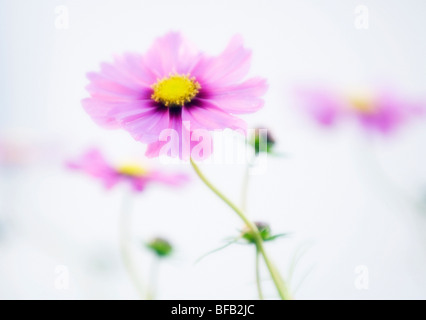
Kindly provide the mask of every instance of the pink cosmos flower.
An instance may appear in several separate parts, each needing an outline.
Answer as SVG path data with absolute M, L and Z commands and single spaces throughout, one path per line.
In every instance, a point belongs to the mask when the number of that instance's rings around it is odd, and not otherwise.
M 320 124 L 326 127 L 334 126 L 337 122 L 345 119 L 354 119 L 358 121 L 362 127 L 368 131 L 374 131 L 386 134 L 393 132 L 409 119 L 425 114 L 425 104 L 419 101 L 412 101 L 400 97 L 390 90 L 384 90 L 374 93 L 361 93 L 346 95 L 342 95 L 336 94 L 324 89 L 317 88 L 312 90 L 298 90 L 297 95 L 301 102 L 301 106 Z
M 107 128 L 121 128 L 129 132 L 136 140 L 148 144 L 146 155 L 151 158 L 164 153 L 170 156 L 178 156 L 186 160 L 200 139 L 199 134 L 193 134 L 198 130 L 219 130 L 228 128 L 245 131 L 247 123 L 233 115 L 256 112 L 265 104 L 261 97 L 267 90 L 266 80 L 258 77 L 244 80 L 249 70 L 251 57 L 251 51 L 244 48 L 241 36 L 235 36 L 221 54 L 213 57 L 197 51 L 178 33 L 170 33 L 157 39 L 145 54 L 125 54 L 115 58 L 114 63 L 102 63 L 100 72 L 91 72 L 87 76 L 91 83 L 86 87 L 91 97 L 82 101 L 83 107 L 96 123 Z M 170 129 L 177 133 L 178 139 L 173 139 L 168 133 Z
M 132 189 L 137 192 L 143 191 L 148 183 L 155 182 L 161 183 L 172 186 L 179 186 L 188 181 L 189 180 L 187 176 L 183 174 L 165 174 L 161 172 L 152 170 L 148 170 L 137 164 L 128 164 L 116 167 L 108 163 L 99 150 L 95 149 L 91 149 L 85 153 L 77 160 L 67 162 L 66 164 L 69 169 L 82 171 L 87 174 L 97 179 L 101 180 L 106 188 L 110 189 L 120 183 L 124 182 L 129 183 Z

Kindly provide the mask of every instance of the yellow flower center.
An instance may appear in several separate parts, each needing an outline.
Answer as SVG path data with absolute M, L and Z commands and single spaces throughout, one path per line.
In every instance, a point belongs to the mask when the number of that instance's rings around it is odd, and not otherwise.
M 161 103 L 168 107 L 175 106 L 182 106 L 186 103 L 190 102 L 199 92 L 201 88 L 200 84 L 196 81 L 194 77 L 189 78 L 189 75 L 172 74 L 168 77 L 158 80 L 153 86 L 152 84 L 153 93 L 150 98 L 155 101 Z
M 376 109 L 375 106 L 373 97 L 371 95 L 364 93 L 360 93 L 358 94 L 354 94 L 349 96 L 349 98 L 350 108 L 360 113 L 368 114 L 373 113 L 374 113 Z
M 123 175 L 134 177 L 142 176 L 146 174 L 148 171 L 144 168 L 142 167 L 138 164 L 133 163 L 129 163 L 119 166 L 117 169 L 118 173 L 122 174 Z

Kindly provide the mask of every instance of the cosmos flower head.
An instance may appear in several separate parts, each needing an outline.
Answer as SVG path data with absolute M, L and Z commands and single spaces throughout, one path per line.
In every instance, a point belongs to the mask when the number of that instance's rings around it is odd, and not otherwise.
M 84 108 L 95 122 L 105 128 L 122 129 L 127 131 L 137 140 L 148 145 L 146 155 L 150 157 L 166 155 L 187 160 L 190 156 L 207 157 L 211 154 L 212 143 L 209 131 L 229 129 L 245 132 L 247 124 L 235 115 L 252 113 L 260 109 L 264 103 L 262 97 L 267 90 L 266 79 L 258 77 L 246 79 L 250 67 L 251 51 L 244 48 L 242 38 L 238 36 L 233 37 L 224 51 L 217 56 L 211 56 L 193 49 L 193 47 L 181 34 L 172 32 L 157 39 L 145 54 L 134 54 L 128 53 L 117 57 L 113 63 L 103 63 L 99 72 L 91 72 L 87 76 L 91 83 L 86 87 L 91 96 L 82 102 Z
M 346 94 L 340 94 L 321 88 L 309 89 L 298 90 L 297 95 L 301 103 L 301 107 L 305 110 L 321 125 L 325 127 L 332 127 L 344 120 L 356 120 L 365 131 L 372 132 L 378 132 L 382 134 L 389 134 L 395 131 L 408 121 L 425 114 L 426 108 L 426 104 L 422 102 L 400 97 L 393 90 L 365 91 L 359 91 Z
M 106 189 L 110 189 L 120 183 L 127 183 L 136 192 L 140 192 L 144 190 L 147 185 L 154 182 L 171 186 L 180 186 L 189 180 L 188 176 L 183 174 L 167 174 L 154 170 L 150 170 L 142 166 L 138 163 L 127 163 L 115 166 L 111 164 L 107 161 L 99 150 L 95 149 L 90 149 L 79 158 L 77 160 L 69 161 L 66 164 L 69 169 L 83 172 L 101 181 Z

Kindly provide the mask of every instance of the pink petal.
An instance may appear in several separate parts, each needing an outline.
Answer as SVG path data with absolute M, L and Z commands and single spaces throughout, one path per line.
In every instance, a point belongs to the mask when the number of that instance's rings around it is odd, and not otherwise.
M 161 141 L 154 141 L 156 142 L 149 143 L 147 146 L 146 153 L 145 151 L 145 156 L 149 158 L 154 158 L 159 156 L 160 154 L 160 152 L 163 147 L 167 142 Z
M 151 86 L 156 80 L 155 73 L 149 65 L 144 59 L 142 55 L 135 53 L 127 53 L 122 56 L 117 57 L 116 60 L 117 66 L 121 67 L 127 74 L 129 79 L 143 86 Z
M 190 156 L 192 148 L 199 143 L 195 142 L 192 142 L 190 138 L 191 138 L 191 133 L 190 129 L 182 122 L 181 116 L 170 116 L 170 119 L 168 128 L 162 131 L 160 135 L 157 136 L 157 141 L 153 142 L 149 144 L 145 154 L 147 157 L 151 157 L 166 156 L 175 157 L 179 156 L 179 158 L 184 160 L 188 160 Z M 167 141 L 160 141 L 164 139 L 167 139 Z
M 149 178 L 153 181 L 159 182 L 162 183 L 173 186 L 179 186 L 189 181 L 189 177 L 187 175 L 183 174 L 168 174 L 158 171 L 154 171 L 150 173 Z
M 116 81 L 107 78 L 97 73 L 88 73 L 87 78 L 91 81 L 89 85 L 86 86 L 86 88 L 90 93 L 92 97 L 97 97 L 106 99 L 117 100 L 133 100 L 142 98 L 147 95 L 147 88 L 145 87 L 132 88 L 128 86 L 121 84 Z
M 117 175 L 115 171 L 107 162 L 99 150 L 95 149 L 91 149 L 85 153 L 77 160 L 72 161 L 68 161 L 66 164 L 69 169 L 81 171 L 91 176 L 102 180 L 107 188 L 110 188 L 118 182 Z
M 160 38 L 158 37 L 150 49 L 149 49 L 144 58 L 147 63 L 154 71 L 157 78 L 161 78 L 167 76 L 171 73 L 175 72 L 181 74 L 186 74 L 198 60 L 198 54 L 189 43 L 180 33 L 171 32 Z
M 150 111 L 152 110 L 151 100 L 118 101 L 114 101 L 91 98 L 87 98 L 82 101 L 83 107 L 86 111 L 97 124 L 103 127 L 115 129 L 120 127 L 122 122 L 125 118 Z
M 410 118 L 419 115 L 419 109 L 409 101 L 400 99 L 390 92 L 384 92 L 379 95 L 374 103 L 376 110 L 370 113 L 358 113 L 357 116 L 362 125 L 367 129 L 376 130 L 384 134 L 387 134 L 396 130 L 399 126 Z
M 102 177 L 102 181 L 105 188 L 109 190 L 110 189 L 111 189 L 115 186 L 120 182 L 121 178 L 119 175 L 115 174 L 114 175 L 110 175 Z
M 297 99 L 299 98 L 301 108 L 302 108 L 316 120 L 320 124 L 324 126 L 330 126 L 334 125 L 338 117 L 344 114 L 344 107 L 337 97 L 324 90 L 320 89 L 306 90 L 308 89 L 296 90 Z
M 183 122 L 182 116 L 177 117 L 172 117 L 170 123 L 171 124 L 170 128 L 176 132 L 179 139 L 175 144 L 179 151 L 179 158 L 185 160 L 189 160 L 191 154 L 190 153 L 192 149 L 193 145 L 191 143 L 191 128 L 188 128 L 188 124 Z
M 259 110 L 264 105 L 264 101 L 261 97 L 266 93 L 268 86 L 265 78 L 253 78 L 239 84 L 222 87 L 210 87 L 205 90 L 208 92 L 208 99 L 212 101 L 215 105 L 228 112 L 236 114 L 251 113 Z
M 206 100 L 202 101 L 202 106 L 198 107 L 197 106 L 193 106 L 189 108 L 183 108 L 182 113 L 182 117 L 183 121 L 190 121 L 191 130 L 203 129 L 208 130 L 215 130 L 217 129 L 222 130 L 227 128 L 235 130 L 241 130 L 246 133 L 246 122 L 236 117 L 231 115 L 223 110 L 212 103 Z
M 124 119 L 121 123 L 123 127 L 131 134 L 134 139 L 140 141 L 144 143 L 151 143 L 157 141 L 159 136 L 163 130 L 167 129 L 170 122 L 169 115 L 169 111 L 163 111 L 153 110 L 145 113 L 137 114 L 135 116 Z
M 146 186 L 149 181 L 150 180 L 145 177 L 133 177 L 135 178 L 130 178 L 130 183 L 133 190 L 137 192 L 140 192 L 144 190 Z
M 114 82 L 130 88 L 136 90 L 148 87 L 156 81 L 155 74 L 150 65 L 144 61 L 144 59 L 141 55 L 128 53 L 121 56 L 116 56 L 113 63 L 102 63 L 99 74 L 103 77 L 113 81 Z
M 192 75 L 199 79 L 202 83 L 226 85 L 238 82 L 246 76 L 250 67 L 251 51 L 243 47 L 243 40 L 241 36 L 238 35 L 233 37 L 224 52 L 216 57 L 203 57 L 191 71 Z

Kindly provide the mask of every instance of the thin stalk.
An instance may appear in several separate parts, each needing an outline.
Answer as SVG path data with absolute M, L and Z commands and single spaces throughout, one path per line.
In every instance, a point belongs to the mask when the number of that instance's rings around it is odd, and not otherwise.
M 249 161 L 245 167 L 242 185 L 241 200 L 241 209 L 243 212 L 247 212 L 247 205 L 248 193 L 250 177 L 250 167 L 251 167 L 250 163 Z M 255 267 L 256 281 L 256 285 L 259 299 L 263 301 L 263 294 L 261 281 L 260 274 L 260 253 L 256 245 Z
M 250 169 L 250 164 L 247 164 L 247 165 L 244 172 L 242 187 L 241 200 L 241 210 L 244 212 L 246 212 L 247 207 L 248 189 L 249 185 Z
M 130 221 L 131 202 L 129 198 L 125 196 L 123 199 L 119 222 L 119 228 L 120 250 L 123 261 L 127 272 L 139 295 L 142 300 L 146 299 L 150 299 L 150 297 L 146 290 L 138 270 L 135 265 L 131 246 Z
M 151 300 L 156 298 L 157 289 L 158 285 L 158 279 L 160 263 L 160 259 L 156 256 L 155 256 L 152 261 L 151 266 L 149 284 Z
M 264 300 L 261 284 L 260 269 L 260 253 L 256 245 L 256 262 L 255 266 L 256 270 L 256 282 L 258 294 L 260 300 Z
M 291 300 L 290 294 L 284 282 L 276 268 L 271 261 L 268 256 L 264 248 L 262 239 L 259 231 L 255 224 L 248 219 L 242 211 L 229 199 L 221 192 L 207 179 L 193 160 L 191 157 L 190 161 L 193 168 L 196 173 L 206 186 L 231 208 L 240 218 L 254 235 L 254 239 L 257 247 L 264 260 L 269 272 L 278 292 L 281 299 L 286 300 Z

